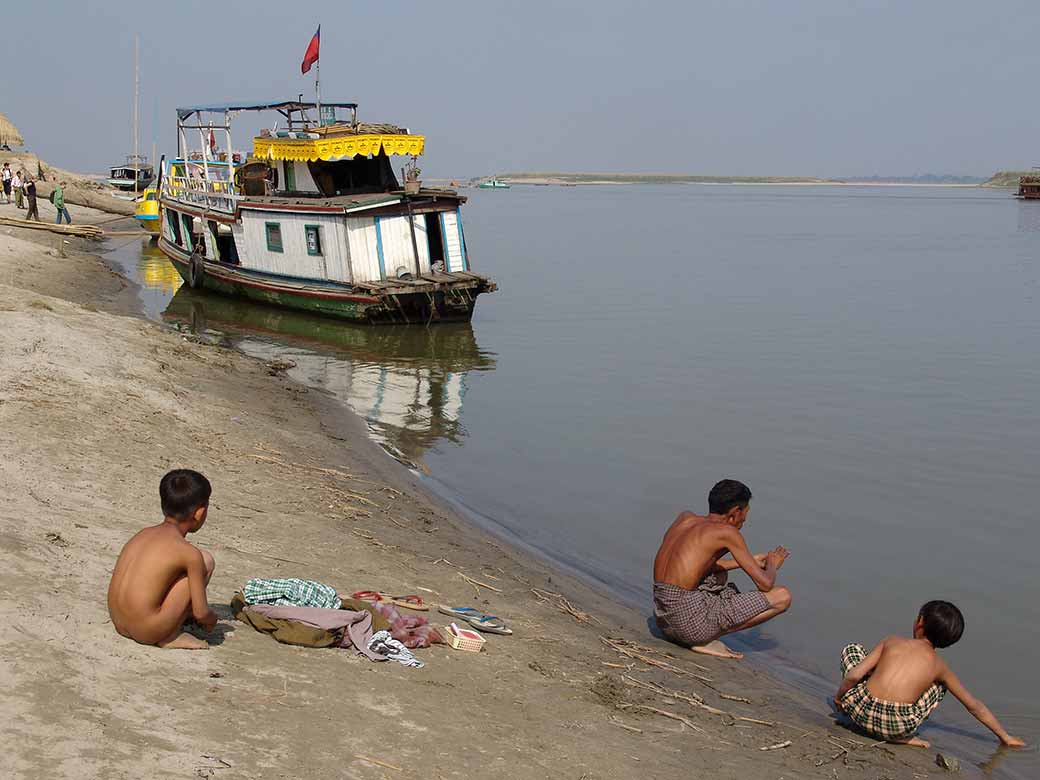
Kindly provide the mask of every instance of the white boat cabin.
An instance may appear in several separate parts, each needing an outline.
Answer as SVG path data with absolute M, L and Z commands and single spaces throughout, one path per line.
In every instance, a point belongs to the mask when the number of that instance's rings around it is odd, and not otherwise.
M 470 272 L 460 208 L 465 199 L 453 190 L 420 188 L 417 182 L 400 182 L 390 159 L 395 155 L 408 157 L 411 169 L 424 148 L 424 138 L 394 126 L 357 123 L 354 103 L 322 105 L 323 125 L 315 126 L 295 117 L 312 104 L 287 103 L 263 105 L 179 108 L 179 145 L 183 156 L 165 163 L 162 175 L 163 208 L 162 233 L 165 242 L 186 255 L 201 254 L 205 260 L 279 277 L 350 285 L 418 279 L 432 275 Z M 248 108 L 279 111 L 288 121 L 288 129 L 262 132 L 254 138 L 252 153 L 246 161 L 231 149 L 229 115 Z M 198 122 L 203 151 L 186 155 L 188 121 L 208 111 L 224 112 L 224 150 L 217 150 L 213 123 Z M 352 120 L 340 122 L 335 114 L 337 107 L 351 110 Z

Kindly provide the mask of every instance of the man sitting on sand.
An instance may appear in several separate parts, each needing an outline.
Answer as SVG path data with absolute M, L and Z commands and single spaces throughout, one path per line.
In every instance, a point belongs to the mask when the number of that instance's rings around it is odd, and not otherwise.
M 724 658 L 742 658 L 742 654 L 734 652 L 719 640 L 720 636 L 756 626 L 777 616 L 790 608 L 791 595 L 787 588 L 775 585 L 777 572 L 790 553 L 780 546 L 765 555 L 751 555 L 740 531 L 746 520 L 752 495 L 748 487 L 739 481 L 726 479 L 717 483 L 709 493 L 709 515 L 702 516 L 689 512 L 681 513 L 666 533 L 654 563 L 654 613 L 658 626 L 669 639 L 696 652 Z M 744 594 L 727 581 L 727 572 L 743 568 L 758 589 Z M 731 559 L 719 560 L 729 552 Z
M 986 706 L 969 692 L 934 650 L 954 644 L 962 636 L 964 624 L 962 613 L 955 605 L 945 601 L 930 601 L 921 608 L 913 627 L 913 639 L 892 636 L 882 640 L 868 655 L 862 645 L 850 644 L 842 650 L 841 666 L 844 679 L 834 698 L 835 705 L 873 737 L 890 742 L 928 748 L 930 743 L 916 736 L 916 731 L 949 691 L 965 706 L 970 713 L 997 736 L 1004 745 L 1021 748 L 1025 742 L 1008 734 Z
M 161 507 L 165 517 L 161 524 L 141 530 L 127 542 L 116 561 L 108 593 L 108 607 L 113 624 L 119 633 L 140 643 L 175 649 L 208 649 L 208 643 L 182 631 L 183 624 L 192 617 L 203 630 L 211 631 L 218 618 L 208 605 L 206 588 L 215 568 L 213 555 L 186 542 L 185 535 L 199 531 L 206 521 L 211 490 L 210 482 L 197 471 L 180 469 L 168 472 L 160 482 Z

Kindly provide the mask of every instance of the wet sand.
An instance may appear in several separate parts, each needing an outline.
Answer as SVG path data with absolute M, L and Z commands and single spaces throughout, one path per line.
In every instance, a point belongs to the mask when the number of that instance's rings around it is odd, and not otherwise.
M 132 316 L 134 290 L 98 260 L 99 245 L 74 238 L 66 258 L 57 257 L 55 237 L 4 228 L 0 230 L 0 431 L 3 443 L 0 555 L 4 586 L 0 708 L 8 777 L 353 777 L 631 778 L 706 776 L 727 780 L 749 776 L 909 778 L 938 773 L 932 752 L 884 746 L 835 724 L 826 706 L 748 666 L 688 654 L 649 636 L 645 617 L 489 537 L 456 516 L 367 438 L 361 421 L 320 393 L 309 391 L 235 351 L 204 344 Z M 421 594 L 431 602 L 473 606 L 505 618 L 517 632 L 511 637 L 489 636 L 487 652 L 475 656 L 440 647 L 419 651 L 424 670 L 367 662 L 346 651 L 302 649 L 279 644 L 230 618 L 226 603 L 253 576 L 297 576 L 323 580 L 344 591 L 371 589 Z M 208 651 L 161 651 L 116 636 L 104 600 L 110 569 L 123 542 L 141 526 L 159 521 L 157 480 L 171 467 L 197 467 L 215 485 L 209 522 L 194 541 L 214 552 L 218 565 L 208 593 L 221 618 Z M 78 207 L 74 219 L 99 221 L 109 216 Z M 631 644 L 607 646 L 608 636 Z

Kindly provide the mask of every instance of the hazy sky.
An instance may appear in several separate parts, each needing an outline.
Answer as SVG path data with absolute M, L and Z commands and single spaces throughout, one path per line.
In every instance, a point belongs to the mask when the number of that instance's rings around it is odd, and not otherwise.
M 401 123 L 427 136 L 426 175 L 464 175 L 523 170 L 608 171 L 837 176 L 841 175 L 939 173 L 987 175 L 998 168 L 1040 165 L 1040 139 L 1036 91 L 1040 75 L 1038 0 L 861 2 L 777 0 L 773 2 L 494 2 L 353 3 L 343 0 L 221 2 L 188 0 L 157 2 L 20 2 L 5 0 L 0 108 L 21 130 L 30 148 L 55 165 L 82 171 L 102 171 L 131 150 L 134 34 L 142 40 L 141 150 L 171 151 L 176 106 L 230 100 L 266 100 L 313 93 L 313 79 L 300 75 L 300 61 L 317 23 L 322 25 L 322 93 L 326 98 L 359 102 L 362 119 Z M 240 116 L 236 146 L 248 150 L 257 119 Z

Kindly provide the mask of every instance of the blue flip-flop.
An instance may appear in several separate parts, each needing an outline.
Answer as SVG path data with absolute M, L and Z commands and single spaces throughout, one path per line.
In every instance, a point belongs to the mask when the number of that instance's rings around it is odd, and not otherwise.
M 450 607 L 441 604 L 437 610 L 442 613 L 462 620 L 478 630 L 484 632 L 505 635 L 510 635 L 514 632 L 497 616 L 487 615 L 471 607 Z

